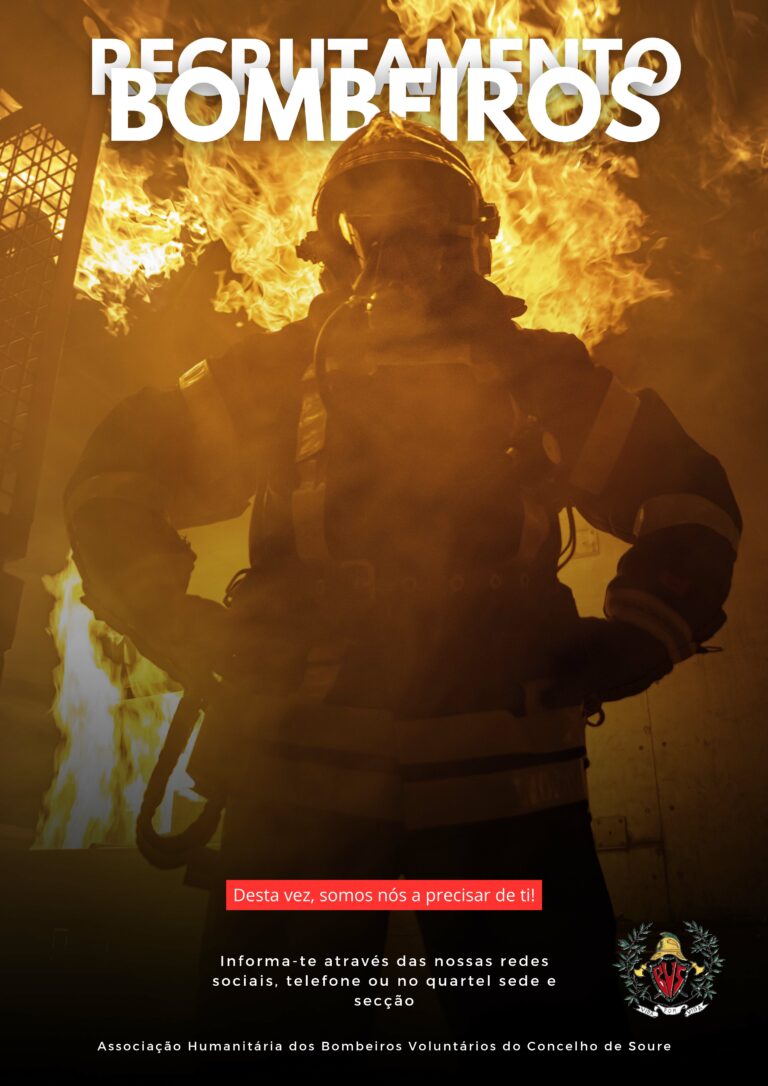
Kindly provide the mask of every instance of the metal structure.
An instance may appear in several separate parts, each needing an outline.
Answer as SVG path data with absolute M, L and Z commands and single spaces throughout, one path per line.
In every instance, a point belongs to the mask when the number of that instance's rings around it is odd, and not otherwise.
M 0 566 L 24 556 L 33 517 L 57 368 L 62 347 L 72 286 L 104 121 L 104 99 L 90 97 L 90 39 L 106 30 L 85 4 L 32 0 L 22 5 L 1 0 L 0 7 L 0 327 Z M 21 580 L 4 570 L 0 572 L 0 659 L 13 642 L 22 588 Z

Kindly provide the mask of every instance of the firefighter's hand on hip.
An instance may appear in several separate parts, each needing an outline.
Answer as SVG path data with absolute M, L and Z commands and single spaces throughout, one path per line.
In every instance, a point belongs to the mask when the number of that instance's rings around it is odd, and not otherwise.
M 577 705 L 592 705 L 621 699 L 642 692 L 671 671 L 673 663 L 665 646 L 648 632 L 634 625 L 613 619 L 581 618 L 574 637 L 554 654 L 548 669 L 552 681 L 539 692 L 540 703 L 545 709 Z

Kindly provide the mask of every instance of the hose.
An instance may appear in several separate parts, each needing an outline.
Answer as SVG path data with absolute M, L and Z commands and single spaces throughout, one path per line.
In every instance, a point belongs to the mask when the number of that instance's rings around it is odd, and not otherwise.
M 157 762 L 148 782 L 136 824 L 136 841 L 139 852 L 153 866 L 166 870 L 185 866 L 193 854 L 208 843 L 216 830 L 223 810 L 223 801 L 208 799 L 200 815 L 191 824 L 178 834 L 160 834 L 153 827 L 153 818 L 165 796 L 169 780 L 188 743 L 203 706 L 199 697 L 185 693 L 176 709 Z

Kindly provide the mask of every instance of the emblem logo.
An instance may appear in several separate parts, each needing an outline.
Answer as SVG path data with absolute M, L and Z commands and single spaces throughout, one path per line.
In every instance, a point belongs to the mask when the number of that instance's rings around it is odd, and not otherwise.
M 615 965 L 620 970 L 627 992 L 626 1001 L 639 1012 L 652 1017 L 681 1014 L 688 1017 L 705 1009 L 715 996 L 714 978 L 721 972 L 725 960 L 719 956 L 719 943 L 713 935 L 695 922 L 685 921 L 684 925 L 689 937 L 689 957 L 684 953 L 681 940 L 673 932 L 660 932 L 653 953 L 648 953 L 647 941 L 652 929 L 652 923 L 644 923 L 630 933 L 626 939 L 619 940 L 619 960 Z

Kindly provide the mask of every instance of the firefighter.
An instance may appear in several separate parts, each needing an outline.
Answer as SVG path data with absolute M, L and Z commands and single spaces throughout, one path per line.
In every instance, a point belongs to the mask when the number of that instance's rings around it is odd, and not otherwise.
M 362 966 L 360 989 L 309 991 L 287 987 L 279 970 L 259 989 L 211 991 L 220 954 L 364 958 L 383 954 L 387 910 L 224 913 L 224 877 L 399 878 L 541 878 L 542 911 L 421 911 L 417 915 L 427 956 L 548 959 L 535 986 L 437 987 L 447 1025 L 455 1037 L 618 1036 L 625 1020 L 615 978 L 615 922 L 593 841 L 586 777 L 585 725 L 600 718 L 604 704 L 642 691 L 698 652 L 721 627 L 742 525 L 740 513 L 722 465 L 690 437 L 655 391 L 628 391 L 574 336 L 520 328 L 515 319 L 526 307 L 491 284 L 491 242 L 500 224 L 462 153 L 430 126 L 381 113 L 342 144 L 331 159 L 314 202 L 317 225 L 299 253 L 322 264 L 322 289 L 304 317 L 271 334 L 257 330 L 221 356 L 199 362 L 170 389 L 145 388 L 114 408 L 92 435 L 66 490 L 65 515 L 88 604 L 209 708 L 188 769 L 200 794 L 224 805 L 223 833 L 203 952 L 203 983 L 223 1019 L 255 1021 L 272 1036 L 365 1037 L 372 1011 L 351 1001 L 372 992 Z M 557 575 L 574 542 L 560 537 L 560 513 L 574 511 L 629 545 L 605 593 L 604 618 L 583 618 Z M 180 530 L 240 515 L 252 501 L 249 567 L 233 578 L 223 605 L 187 593 L 195 556 Z M 395 1011 L 401 1034 L 412 1035 L 419 1018 Z

